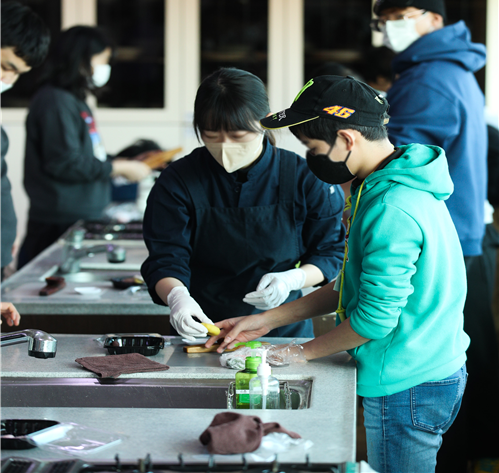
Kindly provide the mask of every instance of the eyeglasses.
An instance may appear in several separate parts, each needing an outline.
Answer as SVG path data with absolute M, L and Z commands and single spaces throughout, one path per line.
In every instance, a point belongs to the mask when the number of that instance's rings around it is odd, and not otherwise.
M 390 14 L 385 17 L 376 18 L 371 20 L 370 25 L 371 29 L 379 32 L 383 32 L 386 27 L 386 22 L 389 21 L 407 20 L 419 13 L 422 13 L 421 16 L 427 13 L 427 10 L 422 9 L 406 14 Z

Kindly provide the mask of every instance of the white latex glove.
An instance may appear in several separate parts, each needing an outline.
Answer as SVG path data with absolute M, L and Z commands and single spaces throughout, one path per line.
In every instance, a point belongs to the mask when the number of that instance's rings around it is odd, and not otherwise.
M 193 316 L 197 317 L 201 322 L 214 324 L 205 314 L 197 302 L 191 297 L 187 288 L 183 286 L 173 287 L 167 298 L 167 302 L 170 308 L 170 322 L 175 329 L 182 337 L 192 341 L 197 337 L 203 337 L 207 336 L 207 328 L 194 320 Z
M 302 269 L 298 268 L 282 272 L 265 274 L 260 280 L 255 292 L 248 293 L 243 300 L 243 302 L 253 305 L 260 310 L 268 310 L 279 306 L 287 299 L 291 291 L 303 288 L 306 280 L 306 273 Z

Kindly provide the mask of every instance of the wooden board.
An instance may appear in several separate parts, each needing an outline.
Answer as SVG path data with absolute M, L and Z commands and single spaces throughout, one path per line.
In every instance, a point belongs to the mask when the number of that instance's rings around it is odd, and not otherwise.
M 143 162 L 148 165 L 151 169 L 155 169 L 171 161 L 175 155 L 182 151 L 181 147 L 172 150 L 156 152 L 145 158 Z
M 199 345 L 186 345 L 183 347 L 183 351 L 187 353 L 204 353 L 215 352 L 219 348 L 219 344 L 215 344 L 208 348 L 205 347 L 203 343 Z M 227 350 L 224 351 L 227 352 L 231 352 L 243 347 L 243 345 Z M 270 343 L 268 342 L 262 342 L 262 345 L 270 345 Z

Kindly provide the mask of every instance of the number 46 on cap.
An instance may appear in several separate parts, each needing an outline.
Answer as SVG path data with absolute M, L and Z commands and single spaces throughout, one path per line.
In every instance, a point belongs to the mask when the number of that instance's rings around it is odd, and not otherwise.
M 355 110 L 348 108 L 336 105 L 337 106 L 332 106 L 324 108 L 323 111 L 327 112 L 328 114 L 333 115 L 340 118 L 346 118 L 350 117 L 354 112 L 355 114 Z

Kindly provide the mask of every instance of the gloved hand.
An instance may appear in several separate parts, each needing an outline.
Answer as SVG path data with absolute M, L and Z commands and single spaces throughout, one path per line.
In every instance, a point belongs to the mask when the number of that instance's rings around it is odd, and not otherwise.
M 282 272 L 265 274 L 260 280 L 255 292 L 248 293 L 243 300 L 243 302 L 253 305 L 258 309 L 263 310 L 267 310 L 280 306 L 287 298 L 292 290 L 299 290 L 304 286 L 306 279 L 306 272 L 298 268 Z
M 294 340 L 288 344 L 276 345 L 272 345 L 267 351 L 267 362 L 271 365 L 276 366 L 287 365 L 291 363 L 302 362 L 308 362 L 304 354 L 304 350 L 302 345 L 298 344 L 297 345 Z
M 182 286 L 172 288 L 167 298 L 167 302 L 170 308 L 170 322 L 175 329 L 182 337 L 192 341 L 197 337 L 205 337 L 207 334 L 207 328 L 194 320 L 193 316 L 197 317 L 201 322 L 214 324 L 205 314 L 197 302 L 191 297 L 187 288 Z

